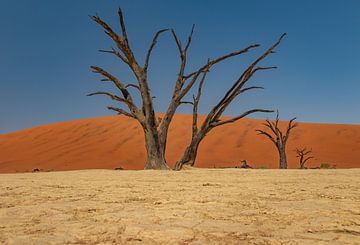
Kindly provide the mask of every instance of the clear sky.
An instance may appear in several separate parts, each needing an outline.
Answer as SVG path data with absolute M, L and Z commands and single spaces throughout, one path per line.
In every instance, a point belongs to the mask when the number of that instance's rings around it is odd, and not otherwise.
M 88 15 L 97 13 L 118 29 L 117 7 L 122 6 L 125 15 L 129 38 L 137 56 L 142 61 L 153 35 L 158 29 L 170 27 L 175 29 L 184 40 L 192 24 L 196 24 L 193 42 L 189 52 L 189 71 L 203 64 L 206 60 L 244 47 L 254 43 L 262 44 L 261 49 L 246 56 L 229 60 L 213 69 L 205 85 L 199 113 L 205 114 L 209 109 L 239 75 L 242 68 L 264 49 L 270 45 L 285 31 L 288 35 L 275 54 L 267 59 L 262 65 L 277 65 L 279 69 L 259 74 L 251 83 L 266 87 L 264 91 L 255 91 L 240 98 L 226 111 L 226 115 L 235 115 L 252 106 L 279 110 L 283 120 L 297 115 L 299 121 L 310 122 L 360 124 L 360 1 L 316 0 L 281 1 L 197 0 L 120 0 L 63 0 L 59 1 L 39 0 L 1 0 L 0 8 L 0 134 L 43 124 L 114 114 L 104 108 L 112 101 L 102 97 L 85 97 L 87 93 L 100 90 L 113 91 L 111 84 L 101 83 L 98 76 L 90 72 L 89 65 L 100 65 L 127 81 L 134 81 L 128 69 L 112 56 L 98 53 L 97 49 L 105 49 L 113 45 L 99 27 L 89 19 Z M 150 64 L 150 87 L 155 99 L 156 111 L 165 111 L 176 76 L 179 60 L 175 44 L 170 34 L 165 34 L 159 41 Z M 187 105 L 178 109 L 179 113 L 191 113 L 191 108 Z M 272 115 L 256 114 L 254 118 L 266 118 Z

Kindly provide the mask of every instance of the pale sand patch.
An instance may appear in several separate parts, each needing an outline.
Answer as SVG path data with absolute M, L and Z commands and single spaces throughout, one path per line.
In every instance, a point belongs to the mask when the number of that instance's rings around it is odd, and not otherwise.
M 281 170 L 203 169 L 177 172 L 169 171 L 130 171 L 90 170 L 61 172 L 14 174 L 0 174 L 0 244 L 113 244 L 132 243 L 155 244 L 360 244 L 360 169 L 338 170 Z

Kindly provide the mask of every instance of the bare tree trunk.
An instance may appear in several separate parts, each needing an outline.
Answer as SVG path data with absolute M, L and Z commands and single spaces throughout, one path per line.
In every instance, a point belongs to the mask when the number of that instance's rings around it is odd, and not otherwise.
M 196 157 L 197 155 L 199 145 L 201 141 L 201 139 L 197 140 L 193 140 L 187 148 L 182 156 L 176 163 L 174 170 L 181 170 L 181 169 L 184 165 L 191 166 L 191 167 L 194 166 Z
M 301 155 L 300 158 L 299 162 L 300 168 L 301 169 L 305 169 L 304 155 Z
M 145 144 L 147 152 L 147 158 L 146 160 L 145 169 L 154 169 L 167 170 L 169 169 L 167 165 L 165 160 L 164 153 L 161 149 L 158 135 L 156 131 L 150 130 L 151 131 L 144 130 L 145 132 Z
M 285 147 L 280 147 L 279 150 L 279 168 L 282 169 L 287 169 L 287 163 L 286 154 Z

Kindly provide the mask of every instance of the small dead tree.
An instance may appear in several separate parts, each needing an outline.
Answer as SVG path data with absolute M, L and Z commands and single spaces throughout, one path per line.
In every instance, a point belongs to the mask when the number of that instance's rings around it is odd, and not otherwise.
M 242 160 L 241 163 L 240 168 L 251 169 L 253 168 L 248 164 L 246 160 Z
M 197 96 L 194 97 L 193 132 L 192 142 L 186 151 L 177 168 L 185 163 L 190 163 L 194 161 L 198 145 L 210 129 L 225 124 L 233 122 L 254 112 L 269 112 L 269 110 L 255 109 L 229 120 L 223 121 L 219 119 L 223 112 L 236 96 L 246 91 L 258 88 L 254 86 L 246 88 L 244 87 L 246 83 L 253 75 L 256 71 L 276 68 L 274 67 L 257 67 L 256 65 L 268 55 L 273 52 L 272 50 L 277 46 L 285 35 L 282 36 L 277 43 L 259 58 L 250 66 L 246 70 L 224 97 L 213 109 L 209 114 L 200 129 L 197 128 L 197 107 L 200 97 L 202 85 L 209 70 L 215 65 L 232 57 L 241 55 L 260 46 L 259 44 L 250 45 L 243 49 L 210 60 L 198 69 L 189 73 L 185 73 L 187 62 L 187 55 L 191 43 L 194 30 L 194 25 L 190 33 L 187 38 L 186 42 L 181 42 L 174 30 L 164 29 L 160 30 L 155 34 L 146 54 L 144 64 L 141 66 L 131 48 L 123 16 L 122 10 L 119 8 L 118 12 L 121 29 L 121 35 L 117 33 L 105 22 L 98 16 L 92 16 L 91 19 L 101 26 L 105 32 L 116 45 L 109 50 L 99 50 L 102 52 L 114 55 L 127 65 L 134 75 L 137 81 L 136 85 L 132 83 L 127 84 L 110 73 L 101 67 L 95 66 L 91 67 L 92 71 L 99 74 L 103 77 L 102 81 L 107 82 L 111 82 L 118 88 L 120 95 L 113 94 L 108 92 L 97 92 L 89 94 L 89 96 L 98 95 L 104 95 L 125 106 L 128 110 L 112 106 L 107 108 L 120 114 L 134 119 L 139 122 L 143 130 L 145 137 L 145 144 L 147 156 L 146 160 L 145 169 L 169 169 L 165 159 L 165 154 L 167 142 L 167 138 L 169 126 L 178 107 L 182 104 L 189 104 L 183 99 L 197 82 L 201 79 Z M 153 103 L 153 96 L 149 90 L 148 71 L 151 55 L 160 35 L 171 30 L 171 32 L 179 52 L 180 60 L 180 64 L 171 99 L 163 118 L 156 118 Z M 141 106 L 136 105 L 128 88 L 134 88 L 140 92 L 141 98 Z
M 290 135 L 292 129 L 296 127 L 298 124 L 293 122 L 297 119 L 296 118 L 292 118 L 289 122 L 286 130 L 284 134 L 279 128 L 279 113 L 277 110 L 276 120 L 272 122 L 268 120 L 265 121 L 267 122 L 262 124 L 269 129 L 270 129 L 270 133 L 259 129 L 255 131 L 257 131 L 259 135 L 263 135 L 267 137 L 272 142 L 273 142 L 277 149 L 279 154 L 279 168 L 282 169 L 287 169 L 286 147 L 286 144 Z
M 305 169 L 306 167 L 305 165 L 307 161 L 314 158 L 315 157 L 311 156 L 308 155 L 312 153 L 312 149 L 308 150 L 305 146 L 304 148 L 296 148 L 295 153 L 296 151 L 297 157 L 298 159 L 299 157 L 299 168 L 301 169 Z

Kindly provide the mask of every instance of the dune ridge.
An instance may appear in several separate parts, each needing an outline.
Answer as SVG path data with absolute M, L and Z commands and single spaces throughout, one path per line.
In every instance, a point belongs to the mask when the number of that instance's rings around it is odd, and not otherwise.
M 61 170 L 100 169 L 113 169 L 120 166 L 126 169 L 143 169 L 145 158 L 145 149 L 142 130 L 136 121 L 122 116 L 106 116 L 102 117 L 76 120 L 40 126 L 11 133 L 0 135 L 0 172 L 3 173 L 31 171 L 36 168 L 46 171 Z M 246 159 L 250 165 L 255 167 L 278 168 L 278 159 L 276 149 L 269 140 L 256 134 L 255 129 L 262 128 L 263 120 L 249 119 L 243 119 L 237 122 L 217 128 L 210 132 L 201 145 L 196 165 L 198 167 L 228 167 L 239 165 L 240 160 Z M 287 150 L 289 167 L 295 169 L 298 165 L 296 155 L 294 151 L 296 147 L 301 147 L 305 146 L 313 149 L 315 159 L 309 161 L 309 167 L 318 166 L 322 163 L 334 164 L 338 168 L 349 168 L 360 167 L 360 125 L 327 124 L 309 123 L 299 123 L 299 127 L 294 129 L 293 133 L 290 137 Z M 192 115 L 177 114 L 174 119 L 169 130 L 168 146 L 166 155 L 169 165 L 173 166 L 175 162 L 182 154 L 190 138 Z M 286 122 L 282 121 L 279 126 L 285 126 Z M 200 121 L 204 119 L 204 116 L 200 116 Z M 158 116 L 163 116 L 160 112 Z

